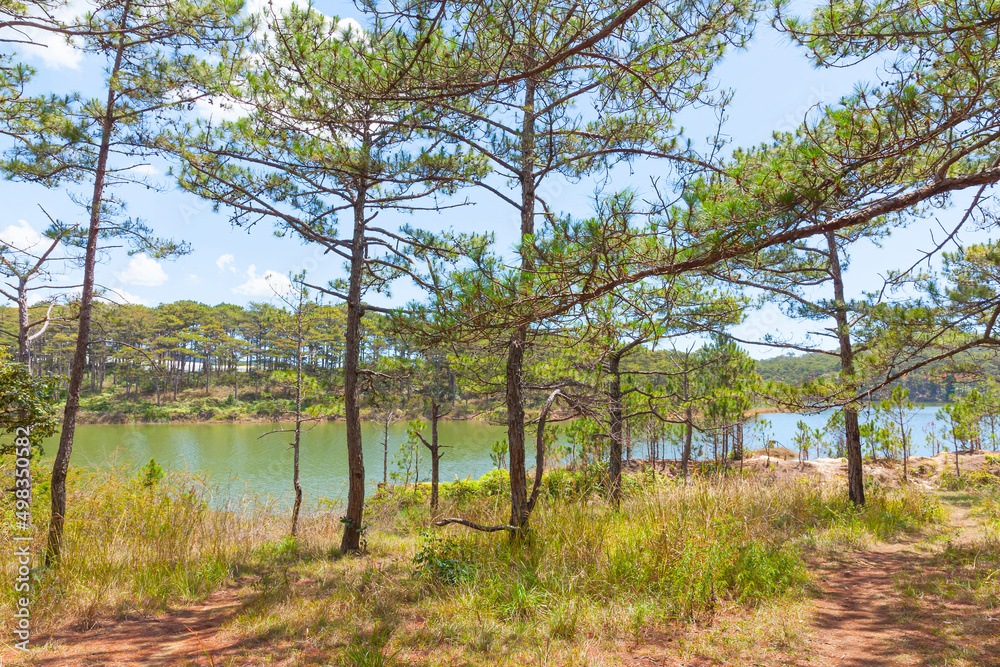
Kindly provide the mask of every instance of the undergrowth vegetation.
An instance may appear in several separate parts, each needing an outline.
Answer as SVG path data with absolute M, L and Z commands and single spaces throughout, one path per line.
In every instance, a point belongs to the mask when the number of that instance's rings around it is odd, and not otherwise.
M 84 628 L 111 612 L 119 616 L 161 610 L 172 604 L 199 600 L 262 560 L 272 561 L 266 547 L 280 539 L 288 525 L 266 502 L 247 499 L 209 504 L 212 493 L 200 479 L 184 474 L 167 474 L 152 460 L 134 477 L 121 470 L 77 471 L 70 476 L 68 505 L 73 508 L 67 518 L 63 554 L 58 568 L 39 568 L 45 535 L 37 527 L 48 525 L 47 483 L 36 484 L 33 520 L 35 527 L 32 624 L 36 628 L 47 628 L 67 621 Z M 331 540 L 337 529 L 324 517 L 313 515 L 304 527 L 304 533 Z M 12 553 L 13 516 L 9 497 L 3 499 L 3 548 Z M 5 569 L 0 584 L 7 615 L 14 609 L 13 571 Z
M 118 393 L 110 391 L 85 397 L 81 401 L 81 407 L 87 419 L 97 421 L 142 422 L 215 421 L 275 420 L 295 407 L 292 399 L 266 397 L 254 400 L 236 400 L 231 396 L 198 396 L 195 392 L 189 391 L 177 401 L 165 400 L 158 404 L 155 400 L 123 400 Z
M 940 484 L 941 488 L 951 491 L 956 491 L 995 488 L 1000 488 L 1000 477 L 987 470 L 966 470 L 959 476 L 947 466 L 941 473 Z
M 385 488 L 370 499 L 364 558 L 340 558 L 335 551 L 340 528 L 337 511 L 311 511 L 302 523 L 298 539 L 290 539 L 285 509 L 258 499 L 240 498 L 223 503 L 196 479 L 172 474 L 159 479 L 147 469 L 136 478 L 120 472 L 80 472 L 71 483 L 72 495 L 61 568 L 35 570 L 34 624 L 44 630 L 69 621 L 79 626 L 194 601 L 233 581 L 248 588 L 249 600 L 236 622 L 237 631 L 320 643 L 353 665 L 369 653 L 375 637 L 379 655 L 387 660 L 397 652 L 444 647 L 491 661 L 515 644 L 556 641 L 568 652 L 584 637 L 614 639 L 624 632 L 639 636 L 649 628 L 710 618 L 722 609 L 753 609 L 800 596 L 809 577 L 803 560 L 810 550 L 887 538 L 940 520 L 941 508 L 932 497 L 911 489 L 872 488 L 866 508 L 854 509 L 842 489 L 805 480 L 770 482 L 752 475 L 697 479 L 687 486 L 668 479 L 630 474 L 620 507 L 606 502 L 597 468 L 547 474 L 530 535 L 515 544 L 505 533 L 483 534 L 460 527 L 432 528 L 424 486 Z M 506 475 L 494 472 L 481 479 L 442 484 L 440 516 L 461 516 L 482 523 L 506 523 Z M 11 572 L 3 572 L 4 617 L 13 612 Z M 9 499 L 4 499 L 3 549 L 11 549 Z M 36 506 L 36 525 L 45 525 L 45 507 Z
M 995 547 L 1000 547 L 1000 486 L 992 485 L 978 492 L 972 513 L 981 519 L 984 526 L 987 539 L 992 539 Z

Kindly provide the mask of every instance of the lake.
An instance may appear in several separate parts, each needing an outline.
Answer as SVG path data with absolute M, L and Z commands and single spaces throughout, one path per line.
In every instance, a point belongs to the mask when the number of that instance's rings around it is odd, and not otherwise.
M 274 496 L 279 504 L 291 503 L 291 433 L 260 436 L 276 427 L 272 424 L 245 424 L 79 425 L 71 465 L 93 469 L 115 464 L 137 470 L 153 457 L 166 470 L 185 470 L 206 477 L 212 485 L 228 489 L 234 497 L 246 492 Z M 321 423 L 302 437 L 301 480 L 308 500 L 313 501 L 320 497 L 339 499 L 346 497 L 347 464 L 344 422 Z M 446 421 L 439 424 L 440 444 L 450 445 L 441 461 L 441 481 L 480 476 L 495 467 L 491 457 L 491 445 L 505 436 L 505 427 L 469 421 Z M 782 413 L 760 415 L 770 423 L 766 428 L 761 420 L 744 428 L 747 449 L 760 448 L 768 438 L 794 450 L 791 443 L 800 419 L 812 427 L 823 427 L 829 412 L 813 415 Z M 381 428 L 365 422 L 363 429 L 366 476 L 373 484 L 382 479 L 383 459 Z M 912 412 L 913 455 L 930 455 L 924 428 L 935 420 L 936 407 L 925 407 Z M 389 426 L 389 472 L 395 469 L 392 459 L 406 439 L 406 423 Z M 420 481 L 429 479 L 429 454 L 421 450 Z M 646 456 L 646 446 L 635 441 L 632 455 L 638 459 Z M 54 455 L 58 441 L 54 438 L 45 443 L 46 457 Z

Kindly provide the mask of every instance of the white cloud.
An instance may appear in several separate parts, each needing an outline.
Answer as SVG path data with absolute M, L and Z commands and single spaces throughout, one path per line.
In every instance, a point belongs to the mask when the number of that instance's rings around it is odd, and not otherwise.
M 65 69 L 79 70 L 83 57 L 83 53 L 63 37 L 46 31 L 29 28 L 25 30 L 34 43 L 21 46 L 22 50 L 26 56 L 40 59 L 48 67 L 54 69 Z
M 188 274 L 185 279 L 185 283 L 193 285 L 197 285 L 201 283 L 201 280 L 199 276 L 195 274 Z
M 162 175 L 162 172 L 154 166 L 149 164 L 141 164 L 132 167 L 130 171 L 137 176 L 142 176 L 153 177 Z
M 6 228 L 0 231 L 0 243 L 14 248 L 18 250 L 29 251 L 42 242 L 43 238 L 41 234 L 34 230 L 28 222 L 22 219 L 15 225 L 10 225 Z
M 73 40 L 67 40 L 66 36 L 34 28 L 25 28 L 10 36 L 14 39 L 28 39 L 33 43 L 20 45 L 21 52 L 28 57 L 40 59 L 46 66 L 55 69 L 65 68 L 78 70 L 85 54 L 75 46 Z M 94 8 L 85 0 L 71 0 L 53 10 L 53 18 L 66 23 Z
M 137 305 L 147 306 L 150 305 L 149 301 L 143 298 L 128 292 L 122 289 L 110 288 L 100 295 L 100 298 L 110 303 Z
M 224 122 L 232 122 L 249 115 L 254 108 L 249 105 L 243 104 L 233 100 L 222 97 L 203 97 L 197 89 L 191 86 L 183 86 L 182 88 L 169 91 L 166 96 L 167 102 L 193 105 L 193 110 L 196 115 L 213 123 Z
M 144 253 L 139 253 L 131 259 L 125 271 L 116 273 L 118 279 L 127 284 L 152 287 L 157 287 L 167 282 L 168 277 L 159 262 L 149 257 Z
M 201 117 L 213 123 L 224 122 L 234 122 L 250 114 L 254 108 L 249 105 L 227 100 L 225 98 L 210 97 L 197 99 L 194 103 L 194 111 Z
M 219 257 L 216 261 L 216 265 L 221 273 L 228 270 L 236 274 L 235 261 L 235 257 L 231 254 L 227 253 Z
M 267 270 L 261 275 L 257 275 L 255 265 L 251 264 L 245 275 L 247 281 L 233 289 L 234 293 L 257 298 L 270 298 L 276 296 L 284 296 L 291 292 L 292 286 L 288 277 L 273 270 Z
M 366 34 L 360 23 L 356 20 L 348 17 L 339 20 L 337 24 L 336 30 L 342 37 L 358 39 L 364 39 Z
M 275 13 L 279 14 L 291 7 L 294 3 L 294 0 L 248 0 L 245 5 L 245 9 L 248 14 L 255 15 L 263 14 L 271 6 Z
M 275 34 L 269 24 L 272 16 L 280 16 L 288 11 L 294 3 L 303 8 L 303 3 L 292 0 L 248 0 L 245 4 L 245 10 L 250 15 L 259 17 L 263 19 L 257 31 L 257 38 L 262 39 L 272 39 Z M 347 17 L 339 20 L 333 30 L 340 37 L 366 43 L 366 34 L 359 22 L 353 18 Z M 310 6 L 311 10 L 328 20 L 332 18 Z

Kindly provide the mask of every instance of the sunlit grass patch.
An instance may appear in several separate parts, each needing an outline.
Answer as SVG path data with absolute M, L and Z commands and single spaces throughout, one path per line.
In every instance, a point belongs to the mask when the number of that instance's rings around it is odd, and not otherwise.
M 235 498 L 226 504 L 216 500 L 210 507 L 204 482 L 190 475 L 175 473 L 151 482 L 121 469 L 74 472 L 68 485 L 67 514 L 60 566 L 49 568 L 41 567 L 45 527 L 48 523 L 47 484 L 38 484 L 34 511 L 35 539 L 33 546 L 33 627 L 39 631 L 69 622 L 85 628 L 107 615 L 126 616 L 160 611 L 170 606 L 200 600 L 242 574 L 270 566 L 276 560 L 316 555 L 333 536 L 324 522 L 312 517 L 303 523 L 303 541 L 285 541 L 288 521 L 284 513 L 260 498 Z M 0 548 L 12 550 L 10 499 L 1 500 L 5 527 Z M 5 568 L 0 584 L 3 589 L 4 614 L 10 613 L 14 588 L 11 571 Z
M 341 528 L 335 512 L 312 511 L 303 517 L 298 539 L 289 538 L 286 514 L 260 498 L 208 505 L 195 479 L 173 474 L 146 487 L 122 472 L 92 473 L 73 482 L 63 567 L 43 573 L 38 609 L 44 624 L 92 623 L 103 617 L 191 603 L 234 581 L 242 587 L 239 606 L 226 629 L 263 645 L 274 643 L 330 654 L 337 665 L 405 659 L 406 664 L 433 664 L 452 659 L 475 665 L 515 664 L 519 650 L 526 660 L 557 659 L 571 665 L 591 654 L 610 655 L 677 629 L 688 639 L 666 642 L 658 649 L 733 661 L 748 650 L 785 651 L 801 642 L 801 621 L 768 619 L 765 609 L 802 607 L 809 586 L 804 554 L 818 545 L 870 542 L 931 525 L 943 516 L 937 502 L 913 489 L 878 489 L 863 509 L 854 508 L 843 489 L 804 481 L 770 481 L 738 476 L 699 479 L 687 486 L 661 478 L 632 478 L 619 508 L 608 502 L 592 471 L 580 471 L 551 480 L 532 518 L 532 529 L 522 540 L 512 542 L 505 533 L 484 534 L 457 527 L 431 528 L 433 516 L 463 516 L 484 523 L 505 523 L 508 510 L 504 478 L 497 474 L 449 487 L 436 514 L 431 514 L 423 487 L 385 490 L 371 500 L 366 533 L 367 555 L 342 557 L 337 552 Z

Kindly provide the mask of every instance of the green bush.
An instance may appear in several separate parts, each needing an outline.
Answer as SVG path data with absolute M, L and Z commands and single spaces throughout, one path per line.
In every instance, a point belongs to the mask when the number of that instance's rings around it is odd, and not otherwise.
M 164 476 L 162 467 L 152 457 L 149 462 L 141 469 L 139 479 L 140 484 L 146 488 L 152 487 L 162 480 Z
M 476 480 L 459 480 L 440 484 L 439 491 L 443 498 L 454 500 L 458 505 L 466 505 L 471 499 L 493 497 L 509 494 L 509 474 L 503 470 L 492 470 Z
M 470 578 L 474 570 L 468 544 L 453 538 L 446 538 L 422 532 L 422 545 L 413 558 L 413 562 L 418 566 L 414 575 L 428 577 L 432 582 L 450 585 L 454 585 L 465 579 Z
M 960 476 L 950 469 L 946 469 L 942 473 L 940 481 L 940 486 L 945 489 L 951 491 L 956 491 L 985 488 L 989 487 L 1000 486 L 1000 478 L 989 472 L 972 470 L 963 472 Z
M 301 553 L 301 546 L 298 540 L 292 536 L 288 535 L 276 541 L 263 544 L 254 551 L 254 558 L 265 563 L 289 563 L 298 559 Z

